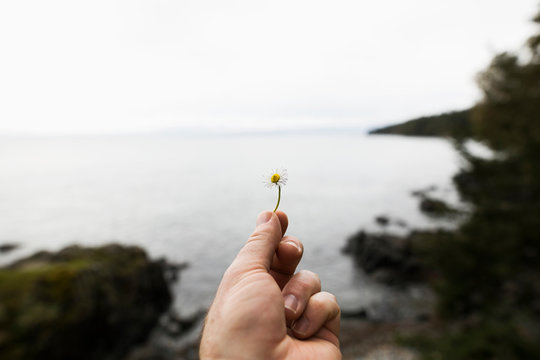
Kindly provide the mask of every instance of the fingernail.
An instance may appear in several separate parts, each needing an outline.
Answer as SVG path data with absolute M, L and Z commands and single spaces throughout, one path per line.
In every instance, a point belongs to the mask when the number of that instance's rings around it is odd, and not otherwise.
M 303 251 L 302 250 L 300 246 L 296 243 L 294 241 L 288 240 L 283 243 L 294 246 L 298 251 L 299 252 Z
M 299 319 L 299 320 L 295 322 L 293 326 L 293 330 L 297 333 L 301 335 L 305 335 L 308 329 L 309 325 L 309 321 L 304 317 L 303 317 Z
M 268 222 L 272 217 L 273 213 L 269 211 L 265 211 L 260 214 L 259 215 L 257 219 L 256 224 L 257 226 Z
M 289 310 L 296 314 L 298 307 L 298 301 L 296 297 L 294 295 L 290 294 L 288 295 L 286 295 L 284 299 L 284 307 Z

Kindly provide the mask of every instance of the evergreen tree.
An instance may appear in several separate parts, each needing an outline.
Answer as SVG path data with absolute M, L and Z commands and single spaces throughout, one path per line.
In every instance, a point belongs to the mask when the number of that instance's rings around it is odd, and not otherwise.
M 472 111 L 472 120 L 476 136 L 497 151 L 494 159 L 475 158 L 461 147 L 461 151 L 468 164 L 454 179 L 461 197 L 473 206 L 472 214 L 456 231 L 423 245 L 422 252 L 425 260 L 437 273 L 433 284 L 439 298 L 439 314 L 446 324 L 445 329 L 438 337 L 417 342 L 427 359 L 540 359 L 540 31 L 528 40 L 528 54 L 520 56 L 506 52 L 495 57 L 490 66 L 477 78 L 484 98 Z M 540 12 L 534 20 L 540 26 Z

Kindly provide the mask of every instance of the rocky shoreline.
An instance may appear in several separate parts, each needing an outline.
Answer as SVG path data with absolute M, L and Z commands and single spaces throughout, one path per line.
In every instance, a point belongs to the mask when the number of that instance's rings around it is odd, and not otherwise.
M 170 306 L 172 298 L 169 285 L 181 267 L 168 265 L 164 260 L 151 260 L 142 248 L 112 244 L 95 248 L 71 246 L 54 253 L 42 251 L 0 269 L 0 358 L 5 359 L 118 359 L 127 355 L 135 345 L 145 342 L 162 315 Z
M 352 257 L 356 266 L 379 281 L 392 285 L 406 285 L 412 282 L 421 282 L 426 275 L 426 270 L 418 258 L 412 250 L 415 233 L 412 233 L 406 236 L 399 236 L 386 233 L 370 233 L 362 230 L 348 238 L 346 244 L 342 250 L 343 253 Z
M 420 260 L 418 253 L 418 245 L 427 242 L 430 232 L 412 231 L 398 236 L 386 230 L 392 221 L 386 216 L 378 216 L 375 220 L 382 230 L 378 232 L 359 231 L 347 239 L 342 252 L 353 259 L 354 266 L 378 282 L 385 284 L 402 295 L 416 288 L 416 303 L 408 302 L 391 301 L 385 306 L 394 311 L 402 305 L 410 307 L 409 316 L 399 316 L 387 320 L 372 318 L 366 309 L 343 313 L 340 341 L 344 359 L 414 360 L 419 358 L 419 354 L 405 345 L 400 339 L 436 333 L 439 327 L 435 313 L 435 296 L 426 283 L 433 275 L 429 268 Z M 403 229 L 407 225 L 394 222 Z
M 13 359 L 40 358 L 54 358 L 148 360 L 198 359 L 198 342 L 204 316 L 203 310 L 186 319 L 178 317 L 171 306 L 172 298 L 171 288 L 186 264 L 171 264 L 163 259 L 153 260 L 139 247 L 112 244 L 95 248 L 71 246 L 54 253 L 42 251 L 0 269 L 0 358 Z M 361 309 L 343 312 L 341 342 L 344 359 L 416 359 L 415 353 L 396 342 L 396 336 L 427 331 L 434 327 L 429 308 L 433 302 L 418 288 L 416 298 L 426 299 L 420 310 L 412 308 L 410 300 L 388 300 L 382 309 Z M 351 256 L 359 270 L 392 287 L 401 287 L 400 293 L 406 294 L 408 287 L 422 281 L 425 271 L 410 251 L 412 237 L 360 231 L 348 239 L 343 252 Z M 390 308 L 397 308 L 404 304 L 411 308 L 407 316 L 399 315 L 384 319 L 380 315 Z

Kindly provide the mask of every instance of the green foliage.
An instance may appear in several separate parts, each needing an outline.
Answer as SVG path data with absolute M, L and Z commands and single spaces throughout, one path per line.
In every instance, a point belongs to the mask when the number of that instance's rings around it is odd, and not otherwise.
M 423 360 L 452 360 L 473 359 L 477 360 L 490 359 L 518 360 L 523 359 L 540 359 L 540 349 L 536 343 L 539 334 L 530 334 L 523 324 L 516 325 L 511 319 L 503 316 L 494 316 L 490 318 L 484 318 L 476 323 L 457 326 L 448 330 L 444 334 L 437 336 L 409 339 L 403 341 L 408 345 L 421 349 Z
M 540 93 L 540 53 L 534 54 L 528 62 L 522 63 L 517 56 L 506 52 L 495 57 L 488 69 L 479 75 L 479 84 L 484 94 L 484 100 L 477 105 L 473 115 L 473 122 L 480 136 L 491 146 L 496 149 L 515 152 L 519 155 L 528 155 L 523 152 L 538 151 L 540 142 Z M 534 42 L 538 41 L 538 35 Z
M 459 138 L 470 137 L 472 133 L 470 117 L 471 110 L 464 110 L 417 118 L 403 123 L 374 130 L 369 134 L 391 134 L 413 136 L 438 136 Z
M 151 262 L 141 248 L 109 245 L 97 248 L 68 247 L 57 253 L 41 252 L 0 270 L 0 358 L 9 360 L 30 359 L 104 359 L 120 358 L 132 345 L 146 336 L 169 303 L 170 295 L 159 263 Z
M 476 137 L 498 151 L 497 157 L 489 160 L 477 158 L 468 153 L 463 146 L 457 145 L 468 164 L 454 179 L 461 197 L 472 205 L 473 210 L 468 219 L 456 230 L 419 247 L 424 262 L 434 270 L 433 286 L 438 296 L 439 314 L 444 325 L 438 336 L 411 341 L 421 349 L 426 359 L 540 359 L 540 242 L 540 53 L 538 49 L 540 33 L 529 40 L 529 55 L 524 59 L 506 52 L 496 56 L 489 67 L 479 77 L 479 84 L 485 96 L 470 114 Z M 540 12 L 535 20 L 540 24 Z

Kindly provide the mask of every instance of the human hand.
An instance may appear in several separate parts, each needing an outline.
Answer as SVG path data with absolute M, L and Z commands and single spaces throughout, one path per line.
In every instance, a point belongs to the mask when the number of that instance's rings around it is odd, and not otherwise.
M 340 309 L 334 295 L 321 291 L 321 284 L 317 275 L 309 271 L 301 271 L 294 274 L 303 252 L 303 246 L 297 238 L 290 236 L 283 236 L 287 228 L 288 222 L 287 216 L 281 210 L 275 213 L 267 211 L 260 214 L 257 219 L 257 227 L 224 275 L 206 319 L 200 347 L 200 356 L 201 360 L 220 359 L 320 359 L 341 359 L 339 345 Z

